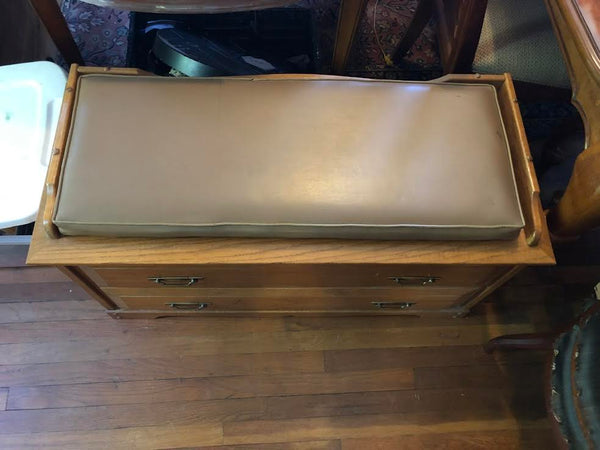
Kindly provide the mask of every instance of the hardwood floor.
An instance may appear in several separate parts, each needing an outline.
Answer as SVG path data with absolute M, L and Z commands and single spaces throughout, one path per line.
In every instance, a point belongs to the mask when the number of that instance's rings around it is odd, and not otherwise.
M 544 408 L 543 375 L 546 355 L 531 351 L 486 355 L 480 344 L 502 333 L 543 330 L 575 313 L 581 302 L 565 300 L 583 298 L 598 270 L 590 270 L 584 277 L 545 268 L 526 271 L 465 319 L 386 317 L 364 318 L 212 318 L 204 320 L 172 319 L 121 321 L 110 319 L 87 295 L 55 270 L 30 267 L 4 267 L 0 269 L 0 448 L 84 449 L 103 448 L 178 448 L 268 450 L 344 450 L 426 448 L 463 449 L 555 448 Z

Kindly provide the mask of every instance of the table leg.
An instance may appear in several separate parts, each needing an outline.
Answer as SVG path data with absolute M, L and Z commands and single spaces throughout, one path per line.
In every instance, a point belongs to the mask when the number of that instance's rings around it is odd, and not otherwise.
M 56 0 L 30 0 L 31 4 L 36 11 L 40 19 L 46 28 L 50 36 L 68 64 L 77 64 L 84 65 L 83 59 L 75 42 L 71 34 L 65 19 Z
M 394 53 L 392 58 L 395 63 L 398 63 L 412 47 L 425 28 L 428 23 L 431 19 L 434 13 L 434 0 L 420 0 L 417 6 L 413 17 L 409 25 L 405 34 Z
M 343 74 L 352 45 L 357 26 L 365 8 L 367 0 L 341 0 L 340 7 L 332 64 L 332 71 L 336 74 Z

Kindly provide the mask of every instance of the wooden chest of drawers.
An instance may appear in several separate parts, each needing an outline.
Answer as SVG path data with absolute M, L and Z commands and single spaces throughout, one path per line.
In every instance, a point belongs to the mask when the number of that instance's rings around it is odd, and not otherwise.
M 460 311 L 462 305 L 475 295 L 478 287 L 491 283 L 506 271 L 496 266 L 457 267 L 438 265 L 417 266 L 403 265 L 345 264 L 335 265 L 309 264 L 289 265 L 285 264 L 221 265 L 199 266 L 168 266 L 112 268 L 100 267 L 81 267 L 80 271 L 98 287 L 106 297 L 122 310 L 133 311 L 200 311 L 204 314 L 263 313 L 366 313 Z
M 443 314 L 461 316 L 527 264 L 552 264 L 553 258 L 547 234 L 543 235 L 539 244 L 533 248 L 527 245 L 524 232 L 516 241 L 462 242 L 417 242 L 256 239 L 226 238 L 145 239 L 137 238 L 66 237 L 59 239 L 49 239 L 40 226 L 35 228 L 28 263 L 56 265 L 94 296 L 114 318 L 152 318 L 170 316 L 309 315 L 338 315 Z
M 87 290 L 116 318 L 183 316 L 302 314 L 364 315 L 411 314 L 450 314 L 459 317 L 526 265 L 554 264 L 554 258 L 539 198 L 539 191 L 512 84 L 508 76 L 480 76 L 457 75 L 446 79 L 458 82 L 491 84 L 496 87 L 500 108 L 508 139 L 525 226 L 517 239 L 489 241 L 382 241 L 319 239 L 186 238 L 119 238 L 84 236 L 60 236 L 52 222 L 57 187 L 60 179 L 61 163 L 69 127 L 69 105 L 74 92 L 67 89 L 44 195 L 29 252 L 28 263 L 57 266 Z M 104 69 L 119 74 L 137 73 L 129 69 Z M 99 69 L 79 68 L 77 73 L 96 73 Z

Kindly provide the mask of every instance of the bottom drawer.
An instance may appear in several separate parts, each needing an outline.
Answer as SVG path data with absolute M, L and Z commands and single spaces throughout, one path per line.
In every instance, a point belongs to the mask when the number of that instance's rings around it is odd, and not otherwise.
M 398 310 L 439 310 L 451 308 L 457 304 L 456 299 L 427 301 L 411 300 L 371 300 L 360 298 L 332 299 L 304 299 L 297 301 L 290 299 L 276 301 L 250 298 L 238 299 L 195 299 L 170 301 L 160 298 L 143 298 L 124 298 L 123 302 L 128 310 L 151 310 L 194 311 L 277 311 L 285 312 L 304 311 L 375 311 Z
M 213 295 L 207 292 L 201 294 L 185 295 L 181 292 L 177 295 L 127 295 L 127 289 L 121 289 L 118 297 L 112 295 L 123 309 L 134 310 L 197 311 L 215 312 L 220 311 L 267 311 L 271 312 L 318 311 L 382 311 L 437 310 L 448 309 L 460 304 L 465 297 L 473 290 L 464 288 L 440 289 L 415 289 L 373 288 L 369 289 L 254 289 L 243 290 L 237 289 L 230 293 L 225 289 L 214 290 Z

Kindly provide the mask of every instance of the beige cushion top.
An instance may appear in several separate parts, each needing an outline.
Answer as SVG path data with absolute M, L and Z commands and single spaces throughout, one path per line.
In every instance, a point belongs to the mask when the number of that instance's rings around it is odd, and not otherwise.
M 80 78 L 65 159 L 63 165 L 54 222 L 64 235 L 324 237 L 391 239 L 491 239 L 515 237 L 523 225 L 505 133 L 493 86 L 354 80 L 290 80 L 223 78 L 185 79 L 104 75 L 87 75 Z

